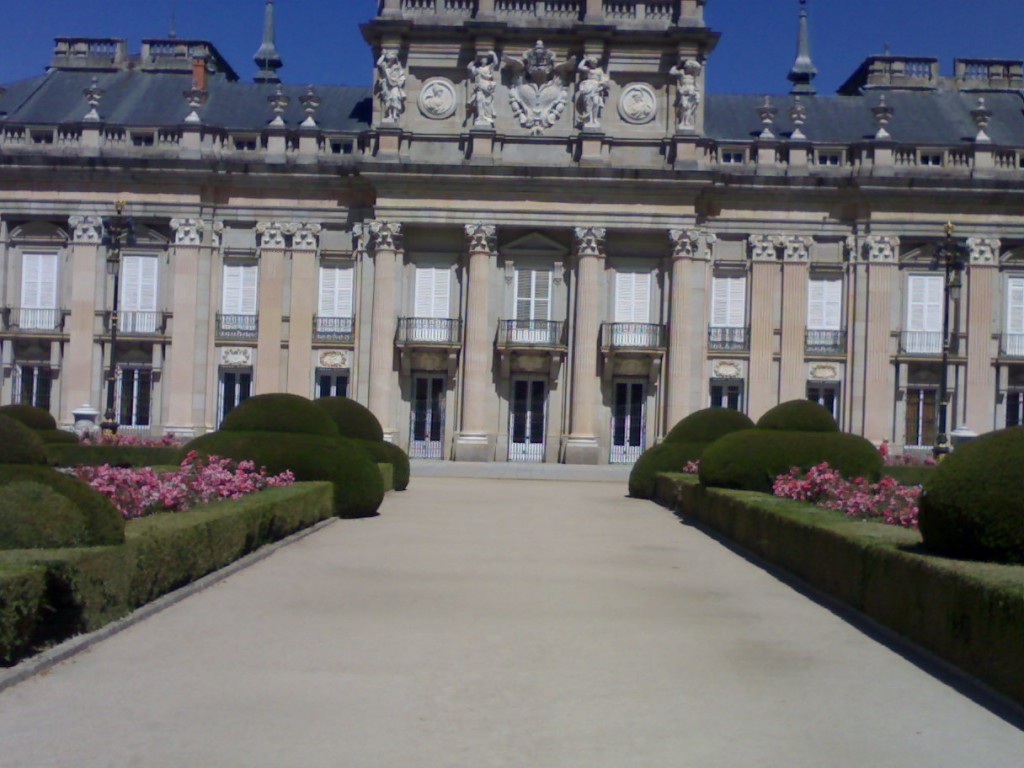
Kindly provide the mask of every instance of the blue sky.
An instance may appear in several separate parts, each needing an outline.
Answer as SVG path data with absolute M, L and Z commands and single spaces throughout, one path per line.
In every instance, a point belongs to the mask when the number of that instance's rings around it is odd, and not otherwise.
M 944 73 L 950 71 L 955 56 L 1024 59 L 1024 3 L 1019 0 L 811 0 L 812 53 L 820 74 L 816 83 L 821 93 L 832 93 L 868 54 L 881 52 L 887 44 L 894 53 L 940 57 Z M 90 3 L 79 0 L 7 0 L 11 7 L 0 30 L 0 82 L 8 82 L 40 73 L 49 61 L 54 36 L 79 35 L 127 37 L 134 51 L 142 37 L 163 37 L 168 31 L 172 5 L 176 7 L 178 36 L 210 39 L 246 80 L 256 72 L 251 57 L 260 41 L 264 0 L 104 0 Z M 712 91 L 741 93 L 784 92 L 789 88 L 785 77 L 795 55 L 798 0 L 707 0 L 707 22 L 723 36 L 708 65 L 709 86 Z M 357 26 L 375 15 L 377 0 L 277 0 L 278 46 L 286 62 L 281 74 L 286 82 L 356 84 L 369 82 L 373 62 Z

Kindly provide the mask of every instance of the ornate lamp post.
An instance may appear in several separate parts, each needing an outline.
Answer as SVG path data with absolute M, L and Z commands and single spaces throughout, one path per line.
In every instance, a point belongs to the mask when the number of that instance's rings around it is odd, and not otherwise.
M 951 353 L 957 351 L 959 336 L 959 310 L 962 287 L 962 273 L 966 260 L 965 248 L 954 239 L 955 226 L 950 222 L 945 225 L 945 238 L 937 246 L 935 252 L 936 261 L 944 267 L 942 363 L 940 378 L 938 433 L 933 453 L 937 461 L 941 461 L 943 457 L 951 451 L 951 446 L 948 427 L 949 396 L 948 375 L 949 358 Z M 957 311 L 953 318 L 952 329 L 950 325 L 950 307 L 951 301 L 956 303 Z
M 103 241 L 107 248 L 106 266 L 108 274 L 113 277 L 113 287 L 112 308 L 109 325 L 110 337 L 110 350 L 109 365 L 106 378 L 107 383 L 106 404 L 103 423 L 100 428 L 115 434 L 119 425 L 116 410 L 117 358 L 117 335 L 119 324 L 119 288 L 122 244 L 130 241 L 133 231 L 133 222 L 131 217 L 124 215 L 125 202 L 120 200 L 115 203 L 116 215 L 104 217 L 104 236 Z

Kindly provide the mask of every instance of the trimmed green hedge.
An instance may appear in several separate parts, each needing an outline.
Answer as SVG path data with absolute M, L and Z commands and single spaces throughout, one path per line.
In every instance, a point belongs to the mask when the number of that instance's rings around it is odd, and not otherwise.
M 57 424 L 55 419 L 49 411 L 34 406 L 22 404 L 14 404 L 0 407 L 0 415 L 13 419 L 36 431 L 57 430 Z
M 893 477 L 902 485 L 923 485 L 932 475 L 937 467 L 922 465 L 896 465 L 894 466 L 885 466 L 882 470 L 882 475 Z
M 379 442 L 383 441 L 383 432 L 381 424 L 375 415 L 366 407 L 354 400 L 344 397 L 327 397 L 314 400 L 314 404 L 327 411 L 337 427 L 341 436 L 355 439 Z
M 729 433 L 754 428 L 754 423 L 746 414 L 727 408 L 713 407 L 697 411 L 680 420 L 665 437 L 664 443 L 711 443 Z
M 644 452 L 634 465 L 630 473 L 628 481 L 629 495 L 636 498 L 653 499 L 657 475 L 664 472 L 681 472 L 687 462 L 700 458 L 708 444 L 699 442 L 692 443 L 678 442 L 671 443 L 666 440 Z
M 5 416 L 0 416 L 0 465 L 34 465 L 46 463 L 46 448 L 39 436 L 31 429 L 20 422 Z
M 330 517 L 332 489 L 328 483 L 309 483 L 265 490 L 241 499 L 210 504 L 185 512 L 154 515 L 129 522 L 125 544 L 121 546 L 0 553 L 0 661 L 9 665 L 43 643 L 63 640 L 80 633 L 93 631 L 159 596 L 217 570 L 261 546 Z
M 138 467 L 172 465 L 179 465 L 186 453 L 182 448 L 170 446 L 141 447 L 133 446 L 91 445 L 67 445 L 50 443 L 45 447 L 48 463 L 53 466 L 68 467 L 81 465 L 88 466 L 98 466 L 106 464 L 119 467 Z
M 657 500 L 692 517 L 762 558 L 782 568 L 960 668 L 1024 705 L 1024 665 L 1020 660 L 1024 634 L 1024 567 L 949 560 L 922 552 L 918 533 L 906 529 L 850 519 L 805 503 L 745 492 L 706 489 L 684 475 L 663 475 L 658 478 Z
M 45 444 L 49 445 L 53 444 L 74 445 L 79 445 L 79 439 L 76 434 L 64 430 L 56 429 L 51 430 L 37 430 L 36 434 L 40 437 Z
M 54 490 L 37 482 L 15 481 L 0 488 L 0 550 L 84 546 L 87 541 L 87 532 L 84 517 L 72 501 Z
M 339 434 L 332 420 L 324 417 L 322 409 L 316 407 L 311 400 L 297 395 L 282 393 L 273 393 L 250 397 L 227 414 L 221 424 L 220 432 L 265 432 L 316 435 L 326 437 L 335 437 Z
M 219 431 L 196 438 L 187 445 L 185 449 L 238 460 L 250 459 L 273 475 L 290 469 L 300 481 L 328 480 L 334 484 L 336 513 L 340 517 L 363 517 L 375 514 L 384 498 L 384 485 L 375 460 L 355 442 L 343 438 L 289 433 Z
M 353 440 L 351 441 L 369 453 L 377 463 L 388 463 L 393 467 L 392 484 L 385 486 L 401 492 L 407 488 L 410 478 L 410 461 L 408 455 L 398 446 L 385 441 Z
M 759 419 L 756 425 L 758 429 L 766 430 L 812 432 L 839 432 L 839 428 L 831 412 L 816 402 L 805 399 L 799 399 L 782 403 L 772 408 Z
M 702 484 L 712 487 L 729 488 L 771 493 L 774 479 L 794 467 L 805 469 L 826 461 L 846 478 L 863 477 L 877 481 L 884 462 L 875 447 L 864 438 L 846 433 L 824 432 L 791 432 L 755 429 L 731 433 L 710 445 L 702 455 L 699 476 Z
M 926 483 L 921 499 L 919 522 L 925 545 L 932 551 L 949 556 L 1009 563 L 1024 563 L 1024 431 L 1024 427 L 1015 427 L 985 434 L 961 446 L 946 457 Z

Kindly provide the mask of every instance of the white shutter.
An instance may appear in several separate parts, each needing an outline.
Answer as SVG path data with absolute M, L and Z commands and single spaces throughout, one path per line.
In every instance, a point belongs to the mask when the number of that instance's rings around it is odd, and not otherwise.
M 650 307 L 651 277 L 650 273 L 616 273 L 615 317 L 614 322 L 627 323 L 650 323 Z
M 515 273 L 516 287 L 516 300 L 515 315 L 516 319 L 521 321 L 540 320 L 545 321 L 550 319 L 550 305 L 552 274 L 551 270 L 517 269 Z
M 258 283 L 258 269 L 256 265 L 238 265 L 224 264 L 224 276 L 222 310 L 223 314 L 255 315 L 256 311 Z
M 450 307 L 450 270 L 445 268 L 417 267 L 416 271 L 414 316 L 425 318 L 448 318 Z
M 242 270 L 241 285 L 240 314 L 251 315 L 257 315 L 258 275 L 258 267 L 255 265 L 245 265 L 239 268 Z
M 320 270 L 319 315 L 323 317 L 339 317 L 346 318 L 352 316 L 353 299 L 352 295 L 353 277 L 351 267 L 333 266 L 322 266 Z
M 814 330 L 840 330 L 842 321 L 841 313 L 842 303 L 842 279 L 811 279 L 808 285 L 808 303 L 807 328 Z
M 125 256 L 122 263 L 120 281 L 120 305 L 123 311 L 132 311 L 153 312 L 157 311 L 157 276 L 158 258 L 150 256 Z
M 941 332 L 943 315 L 942 309 L 943 293 L 943 277 L 939 275 L 909 275 L 908 280 L 908 301 L 907 330 L 917 332 Z
M 1009 278 L 1007 286 L 1007 302 L 1006 333 L 1011 334 L 1024 334 L 1024 278 Z
M 22 280 L 21 303 L 22 308 L 45 309 L 57 309 L 57 279 L 58 257 L 56 253 L 42 253 L 23 253 L 22 262 Z
M 717 276 L 713 278 L 712 289 L 712 306 L 711 325 L 715 327 L 729 327 L 738 328 L 745 327 L 746 275 L 726 277 Z

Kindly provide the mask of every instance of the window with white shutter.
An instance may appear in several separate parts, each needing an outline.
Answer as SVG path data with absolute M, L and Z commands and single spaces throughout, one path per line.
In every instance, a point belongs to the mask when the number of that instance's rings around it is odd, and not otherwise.
M 56 327 L 58 310 L 57 297 L 58 254 L 54 253 L 38 252 L 24 252 L 22 258 L 22 273 L 21 310 L 19 320 L 20 327 L 27 329 L 52 329 Z
M 1010 277 L 1007 282 L 1007 305 L 1005 325 L 1005 337 L 1003 343 L 1003 352 L 1016 357 L 1024 357 L 1024 277 Z
M 516 321 L 546 321 L 550 319 L 550 305 L 552 278 L 552 272 L 548 270 L 524 269 L 515 269 L 516 296 L 515 317 Z
M 723 327 L 738 328 L 745 327 L 746 313 L 746 275 L 738 276 L 715 276 L 713 280 L 710 325 L 714 327 Z
M 450 318 L 450 285 L 451 271 L 445 267 L 423 267 L 417 266 L 416 271 L 414 316 L 421 318 Z
M 257 308 L 258 267 L 254 264 L 224 264 L 224 276 L 222 310 L 225 315 L 256 315 Z
M 320 269 L 318 315 L 322 317 L 339 318 L 350 318 L 353 314 L 353 271 L 350 266 L 330 265 L 323 265 Z
M 650 323 L 651 273 L 623 272 L 615 274 L 615 302 L 614 323 Z
M 122 260 L 120 282 L 120 294 L 121 330 L 131 333 L 155 333 L 157 324 L 157 301 L 158 258 L 154 256 L 126 255 Z
M 913 354 L 935 354 L 942 350 L 944 277 L 940 275 L 928 275 L 918 274 L 907 276 L 907 314 L 903 345 L 906 352 Z
M 808 297 L 807 328 L 811 330 L 841 330 L 842 324 L 842 291 L 843 283 L 841 279 L 811 279 L 808 284 Z

